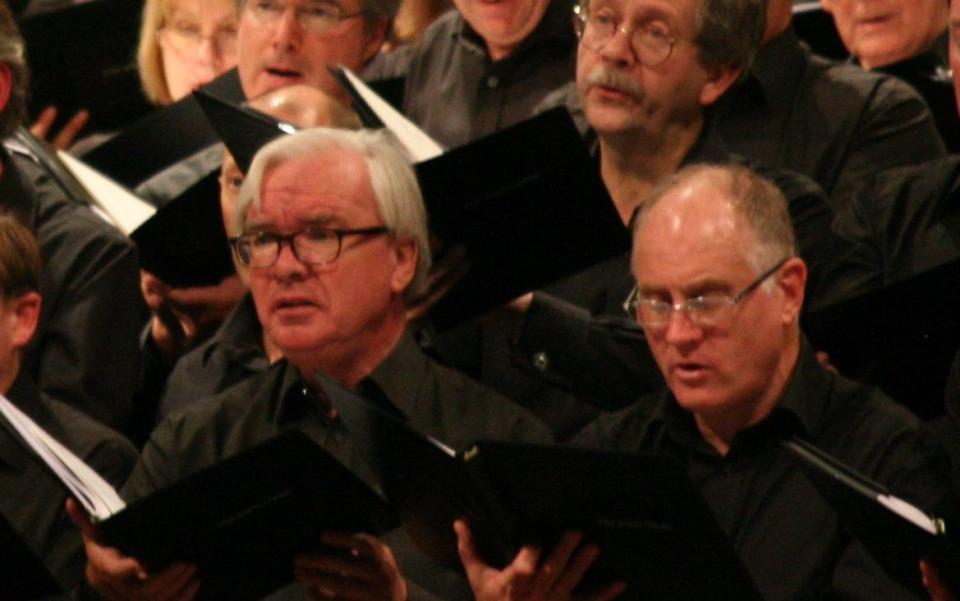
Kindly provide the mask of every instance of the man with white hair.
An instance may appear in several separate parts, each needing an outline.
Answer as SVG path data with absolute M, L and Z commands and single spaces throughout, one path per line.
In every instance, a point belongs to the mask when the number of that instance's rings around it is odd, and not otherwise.
M 233 244 L 237 259 L 249 269 L 250 288 L 263 329 L 286 359 L 197 406 L 172 415 L 159 425 L 123 492 L 127 497 L 137 498 L 289 428 L 302 429 L 348 466 L 357 467 L 353 447 L 335 408 L 318 389 L 315 374 L 320 373 L 387 406 L 411 425 L 459 449 L 478 437 L 548 441 L 544 426 L 510 402 L 428 359 L 406 329 L 406 300 L 420 285 L 429 267 L 425 210 L 413 172 L 382 133 L 313 129 L 274 141 L 259 152 L 240 191 Z M 348 570 L 318 552 L 297 557 L 296 574 L 312 599 L 350 591 L 358 599 L 432 598 L 414 584 L 426 560 L 398 542 L 396 562 L 387 547 L 374 539 L 337 536 L 323 542 L 352 551 L 355 564 Z M 162 589 L 172 598 L 191 598 L 199 585 L 191 566 L 175 565 L 150 576 L 139 563 L 97 543 L 88 524 L 75 510 L 71 511 L 87 532 L 88 576 L 91 586 L 115 599 L 138 599 Z M 444 588 L 436 593 L 444 599 L 469 598 L 469 589 L 461 578 L 431 564 L 423 586 Z

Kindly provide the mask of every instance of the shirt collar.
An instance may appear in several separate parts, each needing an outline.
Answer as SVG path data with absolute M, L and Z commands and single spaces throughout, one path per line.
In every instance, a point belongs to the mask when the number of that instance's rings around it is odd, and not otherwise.
M 425 375 L 427 371 L 429 360 L 420 348 L 414 336 L 409 332 L 405 332 L 391 352 L 361 384 L 361 389 L 365 396 L 381 404 L 385 402 L 389 405 L 388 409 L 405 417 L 412 413 L 421 396 L 421 383 L 426 381 Z
M 835 376 L 820 366 L 808 342 L 804 339 L 801 344 L 799 356 L 784 393 L 771 414 L 759 423 L 737 434 L 731 449 L 744 439 L 764 439 L 779 438 L 786 435 L 799 434 L 815 438 L 821 433 L 826 424 L 827 404 Z M 665 434 L 681 444 L 689 445 L 693 448 L 706 444 L 699 432 L 692 414 L 680 407 L 673 395 L 667 390 L 662 395 L 651 413 L 642 436 L 646 441 Z

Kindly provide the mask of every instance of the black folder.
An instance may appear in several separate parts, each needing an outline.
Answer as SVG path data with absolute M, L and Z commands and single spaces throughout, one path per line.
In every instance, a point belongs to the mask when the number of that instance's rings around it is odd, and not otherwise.
M 205 115 L 210 125 L 230 152 L 242 173 L 246 174 L 255 155 L 264 146 L 275 139 L 287 134 L 295 133 L 298 128 L 291 124 L 277 120 L 271 116 L 251 108 L 237 105 L 201 90 L 194 93 L 195 98 Z
M 82 159 L 90 165 L 128 188 L 133 189 L 157 173 L 219 141 L 216 133 L 210 126 L 194 96 L 190 95 L 173 104 L 153 112 L 140 119 L 106 142 L 83 155 Z M 245 101 L 235 68 L 225 73 L 202 89 L 231 103 L 239 104 Z
M 954 590 L 960 590 L 960 549 L 947 534 L 947 526 L 942 518 L 925 516 L 934 532 L 926 530 L 880 502 L 877 497 L 892 495 L 882 484 L 873 481 L 806 441 L 795 438 L 782 444 L 800 463 L 805 474 L 817 490 L 837 512 L 845 525 L 892 578 L 921 597 L 927 598 L 919 569 L 920 558 L 930 560 Z
M 630 238 L 601 179 L 598 166 L 590 156 L 567 110 L 560 107 L 415 166 L 426 204 L 432 231 L 447 244 L 465 247 L 471 270 L 431 310 L 431 319 L 438 330 L 445 330 L 497 307 L 517 297 L 629 250 Z
M 219 171 L 214 171 L 206 176 L 175 198 L 157 210 L 156 214 L 135 230 L 131 235 L 138 248 L 141 268 L 150 272 L 171 286 L 182 287 L 214 285 L 235 272 L 228 240 L 225 232 L 220 204 Z
M 44 565 L 33 553 L 3 515 L 0 514 L 0 581 L 2 588 L 2 598 L 8 601 L 30 601 L 50 598 L 61 594 L 62 590 Z
M 300 431 L 290 431 L 208 468 L 136 502 L 98 525 L 105 541 L 154 567 L 174 561 L 196 562 L 203 583 L 200 599 L 231 600 L 257 599 L 293 580 L 293 557 L 296 553 L 320 549 L 319 533 L 328 529 L 379 534 L 397 526 L 397 520 L 388 504 L 355 475 Z
M 844 376 L 875 385 L 923 418 L 933 418 L 943 413 L 943 393 L 951 364 L 960 345 L 960 261 L 955 260 L 905 280 L 806 314 L 801 321 L 805 333 L 816 349 L 828 353 L 832 362 Z
M 464 452 L 455 454 L 439 442 L 409 428 L 394 415 L 321 377 L 321 384 L 355 439 L 365 439 L 383 487 L 415 543 L 427 555 L 441 562 L 456 561 L 456 541 L 451 531 L 454 518 L 467 517 L 487 561 L 494 566 L 506 566 L 524 543 L 550 548 L 567 529 L 581 530 L 587 540 L 599 544 L 600 556 L 583 581 L 584 590 L 622 579 L 629 586 L 620 599 L 751 601 L 761 599 L 739 558 L 705 503 L 676 462 L 667 456 L 618 453 L 568 447 L 487 441 L 480 441 Z

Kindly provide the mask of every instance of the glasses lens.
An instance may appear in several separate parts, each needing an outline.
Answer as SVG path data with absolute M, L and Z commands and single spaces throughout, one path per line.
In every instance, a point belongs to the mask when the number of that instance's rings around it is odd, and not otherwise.
M 635 53 L 642 63 L 649 66 L 656 66 L 666 61 L 672 51 L 672 37 L 669 31 L 656 25 L 644 26 L 633 32 L 632 43 Z
M 340 240 L 336 233 L 325 229 L 309 229 L 298 233 L 294 236 L 293 240 L 298 258 L 305 263 L 312 264 L 324 264 L 332 262 L 338 258 L 340 247 Z

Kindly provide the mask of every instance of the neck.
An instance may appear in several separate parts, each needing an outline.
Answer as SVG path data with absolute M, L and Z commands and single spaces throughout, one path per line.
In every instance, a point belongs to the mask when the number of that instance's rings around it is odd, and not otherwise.
M 402 300 L 397 307 L 391 308 L 378 323 L 370 325 L 366 332 L 353 336 L 350 340 L 329 344 L 322 351 L 299 355 L 286 353 L 288 360 L 310 381 L 310 374 L 321 372 L 349 390 L 356 389 L 360 382 L 371 374 L 395 348 L 404 333 L 406 324 Z
M 735 407 L 726 407 L 714 413 L 696 413 L 694 417 L 698 429 L 705 440 L 722 456 L 727 454 L 735 436 L 740 432 L 760 422 L 770 414 L 780 401 L 785 392 L 799 358 L 799 333 L 792 337 L 786 349 L 779 357 L 769 386 L 752 402 L 739 404 Z
M 17 377 L 20 368 L 19 357 L 17 353 L 13 353 L 9 360 L 0 366 L 0 394 L 7 395 Z
M 696 143 L 703 129 L 703 118 L 701 114 L 697 119 L 687 124 L 668 127 L 657 137 L 630 135 L 615 136 L 601 135 L 600 140 L 601 176 L 624 224 L 627 224 L 635 209 L 650 190 L 664 177 L 677 171 Z

